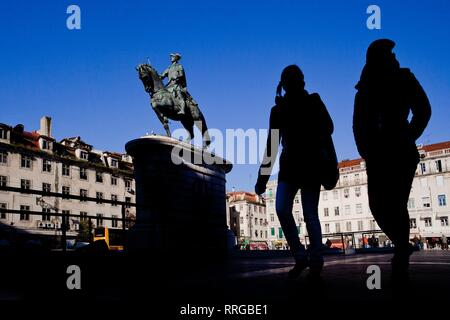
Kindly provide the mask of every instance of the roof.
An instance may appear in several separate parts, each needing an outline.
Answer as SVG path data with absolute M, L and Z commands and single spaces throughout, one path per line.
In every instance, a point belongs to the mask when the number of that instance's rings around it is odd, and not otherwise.
M 246 201 L 250 203 L 259 204 L 264 204 L 264 202 L 263 198 L 257 195 L 256 193 L 244 191 L 234 191 L 232 192 L 228 192 L 227 194 L 227 198 L 228 198 L 232 201 Z
M 358 166 L 362 163 L 360 162 L 364 162 L 364 159 L 360 158 L 356 159 L 350 160 L 344 160 L 338 163 L 338 167 L 341 168 L 349 167 Z
M 443 142 L 427 145 L 425 145 L 418 149 L 421 149 L 427 152 L 431 152 L 433 151 L 445 149 L 450 149 L 450 141 L 445 141 L 447 142 Z
M 39 140 L 41 138 L 54 141 L 52 152 L 47 154 L 77 160 L 75 152 L 76 148 L 81 147 L 91 147 L 90 145 L 85 143 L 79 136 L 75 137 L 67 138 L 62 139 L 59 143 L 53 138 L 42 135 L 36 131 L 29 132 L 24 130 L 24 126 L 20 124 L 13 127 L 4 124 L 0 124 L 1 127 L 4 127 L 11 131 L 10 138 L 10 144 L 6 143 L 6 145 L 22 148 L 26 150 L 37 152 L 43 152 L 40 147 Z M 103 151 L 98 153 L 94 152 L 89 152 L 89 163 L 107 167 L 102 160 L 102 154 L 106 154 L 118 160 L 119 162 L 118 170 L 133 171 L 133 164 L 122 160 L 122 154 L 115 152 Z M 73 143 L 73 146 L 64 144 L 64 142 L 69 142 Z M 5 143 L 0 144 L 5 145 Z

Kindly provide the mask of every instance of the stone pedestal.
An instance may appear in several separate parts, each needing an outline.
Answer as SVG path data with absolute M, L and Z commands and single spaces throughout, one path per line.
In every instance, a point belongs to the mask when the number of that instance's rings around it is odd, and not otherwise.
M 231 171 L 232 165 L 220 158 L 215 158 L 208 152 L 169 137 L 159 136 L 147 136 L 128 142 L 125 147 L 128 154 L 132 156 L 133 160 L 136 185 L 136 200 L 137 206 L 136 223 L 129 233 L 127 249 L 133 252 L 145 250 L 155 253 L 174 255 L 185 254 L 200 252 L 204 255 L 213 254 L 223 254 L 226 250 L 226 203 L 225 174 Z

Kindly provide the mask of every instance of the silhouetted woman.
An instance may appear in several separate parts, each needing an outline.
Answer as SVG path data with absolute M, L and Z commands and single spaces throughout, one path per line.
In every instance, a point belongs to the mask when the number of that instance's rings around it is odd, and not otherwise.
M 409 243 L 409 216 L 407 205 L 412 184 L 419 159 L 419 155 L 416 145 L 416 140 L 420 137 L 427 125 L 431 115 L 431 107 L 423 88 L 410 70 L 401 67 L 392 51 L 395 45 L 394 41 L 387 39 L 380 39 L 372 42 L 367 51 L 366 64 L 362 71 L 360 80 L 356 86 L 357 92 L 355 99 L 353 123 L 354 137 L 361 157 L 365 159 L 368 178 L 368 188 L 369 206 L 374 217 L 380 227 L 393 243 L 395 247 L 395 252 L 392 262 L 392 275 L 398 279 L 406 279 L 408 275 L 409 257 L 412 252 Z M 411 121 L 407 119 L 412 114 Z
M 323 266 L 322 247 L 322 236 L 320 223 L 318 215 L 318 205 L 321 185 L 319 177 L 321 169 L 319 165 L 322 141 L 333 133 L 333 123 L 324 104 L 317 93 L 309 94 L 305 89 L 304 75 L 299 67 L 295 65 L 290 65 L 283 70 L 277 90 L 276 105 L 272 108 L 270 116 L 270 128 L 264 160 L 260 168 L 255 190 L 258 195 L 264 193 L 277 153 L 280 140 L 283 147 L 280 158 L 280 167 L 276 199 L 276 212 L 285 236 L 296 263 L 293 269 L 289 271 L 289 278 L 298 277 L 303 270 L 310 266 L 310 276 L 319 276 Z M 299 239 L 298 230 L 292 212 L 294 198 L 299 190 L 301 190 L 301 200 L 304 218 L 310 241 L 310 247 L 307 252 Z M 283 88 L 286 95 L 280 95 Z

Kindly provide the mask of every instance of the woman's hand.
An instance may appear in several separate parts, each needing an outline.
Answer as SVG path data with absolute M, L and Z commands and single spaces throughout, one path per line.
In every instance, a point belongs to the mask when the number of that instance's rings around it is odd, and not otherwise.
M 266 188 L 266 184 L 265 183 L 261 183 L 258 178 L 257 184 L 256 182 L 255 187 L 255 193 L 259 195 L 261 195 L 265 192 Z

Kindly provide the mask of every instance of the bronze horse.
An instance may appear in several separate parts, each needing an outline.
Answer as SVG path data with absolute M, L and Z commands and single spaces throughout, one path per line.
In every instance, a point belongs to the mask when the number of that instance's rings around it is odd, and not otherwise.
M 169 126 L 169 119 L 177 121 L 180 121 L 184 128 L 188 131 L 189 135 L 187 142 L 191 141 L 194 137 L 194 125 L 199 129 L 203 137 L 203 147 L 205 148 L 211 143 L 205 119 L 197 104 L 194 103 L 190 100 L 186 101 L 186 109 L 184 114 L 178 114 L 179 108 L 172 94 L 166 89 L 162 80 L 158 73 L 150 64 L 146 63 L 147 64 L 139 64 L 136 68 L 139 74 L 139 77 L 143 84 L 146 92 L 148 92 L 150 96 L 150 102 L 152 107 L 158 118 L 163 125 L 166 132 L 167 136 L 171 137 L 171 132 Z

